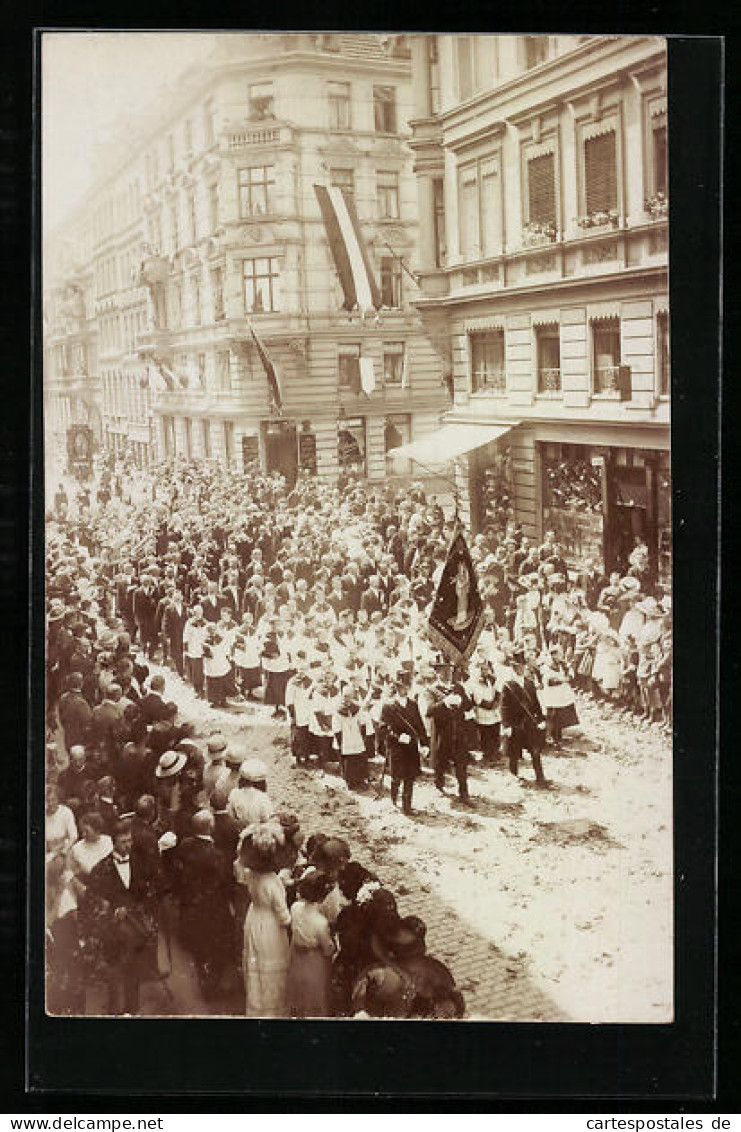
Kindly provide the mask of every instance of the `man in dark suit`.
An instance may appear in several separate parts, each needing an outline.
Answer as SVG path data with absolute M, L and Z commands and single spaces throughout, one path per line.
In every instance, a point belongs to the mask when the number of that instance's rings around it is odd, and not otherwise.
M 179 590 L 175 590 L 170 600 L 165 607 L 162 620 L 162 634 L 167 652 L 172 657 L 178 674 L 182 677 L 184 673 L 184 657 L 183 634 L 185 622 L 188 615 L 184 604 L 183 593 Z
M 136 588 L 135 581 L 130 563 L 124 563 L 120 572 L 114 580 L 115 606 L 115 613 L 123 621 L 127 631 L 133 636 L 135 629 L 135 623 L 133 605 L 133 595 Z
M 243 598 L 242 591 L 239 585 L 239 572 L 235 570 L 231 570 L 227 573 L 226 584 L 221 591 L 220 598 L 220 609 L 229 608 L 235 621 L 241 619 Z
M 156 624 L 157 598 L 153 580 L 146 574 L 142 579 L 142 584 L 134 591 L 133 600 L 133 608 L 134 616 L 141 646 L 146 655 L 151 658 L 157 643 Z
M 504 675 L 501 682 L 501 729 L 504 751 L 508 759 L 510 772 L 518 777 L 518 766 L 523 750 L 529 750 L 538 786 L 545 787 L 547 783 L 542 769 L 541 754 L 544 743 L 546 723 L 538 698 L 534 682 L 524 675 L 524 656 L 519 651 L 511 659 L 511 670 Z
M 163 675 L 157 674 L 150 679 L 150 691 L 141 699 L 140 709 L 143 720 L 147 725 L 163 721 L 166 717 L 167 711 L 164 699 L 165 681 Z
M 113 829 L 113 851 L 95 866 L 88 877 L 86 892 L 80 908 L 83 934 L 99 944 L 105 967 L 108 986 L 108 1010 L 110 1014 L 137 1014 L 139 1007 L 141 982 L 159 977 L 157 958 L 157 903 L 160 892 L 159 868 L 152 859 L 134 850 L 130 821 L 121 819 Z
M 369 586 L 362 595 L 360 604 L 360 608 L 367 613 L 369 618 L 375 612 L 383 612 L 386 607 L 385 596 L 381 589 L 379 576 L 375 574 L 369 578 Z
M 229 907 L 231 864 L 214 844 L 214 815 L 209 809 L 195 812 L 191 820 L 192 835 L 183 839 L 175 851 L 173 885 L 174 895 L 180 906 L 180 932 L 183 945 L 195 961 L 201 986 L 205 996 L 209 997 L 217 990 L 225 967 L 230 957 L 233 931 Z
M 402 809 L 405 814 L 411 815 L 414 782 L 420 771 L 420 746 L 427 746 L 427 737 L 417 703 L 410 697 L 411 677 L 402 671 L 396 680 L 394 697 L 382 708 L 381 723 L 391 775 L 391 800 L 396 805 L 400 785 L 402 789 Z
M 433 761 L 435 784 L 440 793 L 444 793 L 446 770 L 452 761 L 458 785 L 460 799 L 465 805 L 470 803 L 467 778 L 470 728 L 467 722 L 475 716 L 474 703 L 462 684 L 464 673 L 456 667 L 451 682 L 443 681 L 439 687 L 435 700 L 427 710 L 431 723 L 431 753 Z

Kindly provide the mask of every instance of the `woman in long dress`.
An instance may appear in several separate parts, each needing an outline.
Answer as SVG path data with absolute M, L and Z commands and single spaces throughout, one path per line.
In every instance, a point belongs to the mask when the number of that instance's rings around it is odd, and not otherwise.
M 319 906 L 333 888 L 334 880 L 312 867 L 298 884 L 298 899 L 291 907 L 292 938 L 286 996 L 288 1011 L 291 1017 L 330 1017 L 331 960 L 335 950 L 327 918 Z
M 290 954 L 287 928 L 291 920 L 284 887 L 277 874 L 278 856 L 286 841 L 280 824 L 271 822 L 247 827 L 240 848 L 240 854 L 235 864 L 235 875 L 238 882 L 247 885 L 251 901 L 244 923 L 243 967 L 246 993 L 246 1016 L 256 1018 L 285 1017 L 285 992 Z

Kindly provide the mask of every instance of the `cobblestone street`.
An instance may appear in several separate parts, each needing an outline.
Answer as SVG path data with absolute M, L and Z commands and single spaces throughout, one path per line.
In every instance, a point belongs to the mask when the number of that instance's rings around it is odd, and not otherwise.
M 428 951 L 449 964 L 466 999 L 467 1019 L 509 1021 L 669 1022 L 672 1015 L 672 904 L 671 759 L 668 740 L 659 730 L 621 717 L 614 709 L 582 700 L 579 707 L 582 726 L 567 736 L 562 752 L 544 756 L 550 791 L 532 789 L 532 771 L 526 762 L 518 782 L 503 768 L 471 767 L 471 810 L 457 803 L 451 777 L 449 798 L 438 795 L 427 769 L 415 788 L 415 816 L 408 819 L 393 807 L 387 792 L 350 793 L 339 775 L 295 768 L 288 747 L 288 726 L 273 722 L 261 706 L 239 714 L 209 708 L 172 674 L 167 675 L 170 691 L 202 737 L 218 729 L 247 754 L 256 753 L 269 764 L 269 791 L 278 808 L 296 811 L 306 835 L 319 831 L 346 837 L 354 857 L 373 869 L 397 896 L 402 914 L 419 914 L 428 924 Z M 241 1013 L 240 996 L 205 1007 L 188 962 L 175 944 L 170 984 L 177 1014 Z

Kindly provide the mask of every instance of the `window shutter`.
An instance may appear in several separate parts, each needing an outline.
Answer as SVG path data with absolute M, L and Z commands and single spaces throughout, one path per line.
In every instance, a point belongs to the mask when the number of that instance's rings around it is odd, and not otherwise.
M 585 142 L 585 166 L 586 210 L 588 214 L 617 209 L 616 137 L 613 130 L 597 137 L 589 139 Z
M 536 223 L 556 223 L 555 194 L 555 165 L 553 152 L 531 158 L 528 162 L 529 222 Z

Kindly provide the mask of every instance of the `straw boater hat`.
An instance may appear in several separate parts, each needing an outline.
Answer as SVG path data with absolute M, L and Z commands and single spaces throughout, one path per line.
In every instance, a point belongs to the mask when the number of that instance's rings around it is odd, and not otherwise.
M 249 783 L 260 783 L 265 781 L 267 777 L 267 767 L 260 759 L 252 757 L 242 761 L 239 767 L 239 777 Z
M 161 755 L 155 771 L 155 776 L 160 779 L 172 777 L 180 772 L 187 762 L 187 754 L 182 751 L 167 750 Z

